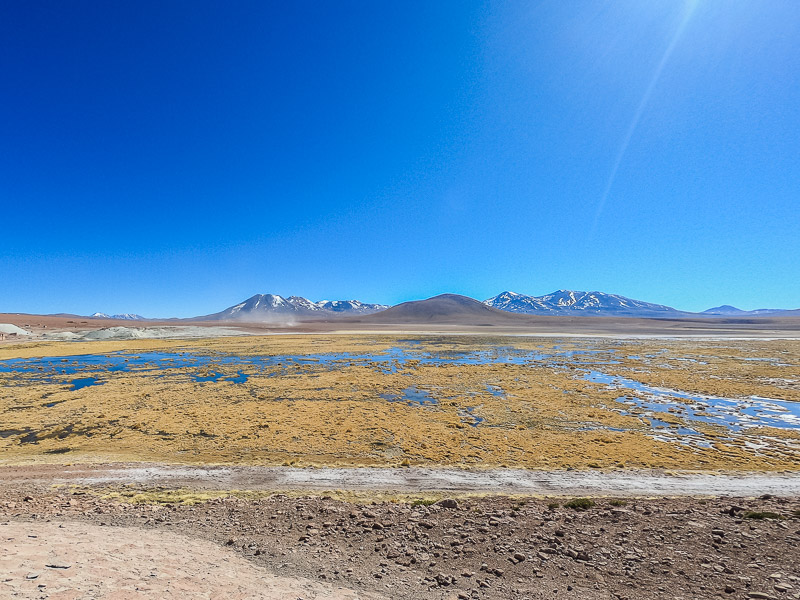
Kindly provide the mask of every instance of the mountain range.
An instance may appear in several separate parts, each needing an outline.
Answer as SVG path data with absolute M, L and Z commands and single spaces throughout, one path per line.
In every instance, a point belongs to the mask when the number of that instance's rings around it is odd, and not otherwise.
M 471 320 L 491 317 L 495 320 L 510 317 L 509 313 L 551 316 L 592 316 L 658 318 L 732 318 L 766 316 L 800 316 L 800 310 L 762 309 L 747 311 L 728 305 L 718 306 L 698 313 L 682 311 L 669 306 L 636 300 L 619 295 L 596 291 L 558 290 L 541 296 L 532 296 L 510 291 L 505 291 L 482 302 L 454 294 L 443 294 L 424 301 L 405 302 L 392 307 L 387 305 L 354 300 L 314 301 L 298 296 L 285 297 L 274 294 L 258 294 L 219 312 L 195 318 L 199 320 L 264 322 L 268 321 L 325 320 L 335 318 L 364 316 L 378 313 L 372 320 L 376 322 L 404 322 L 408 320 L 439 320 L 445 323 L 468 315 Z M 134 320 L 145 320 L 142 316 L 135 314 L 108 314 L 97 312 L 91 318 Z M 419 302 L 429 302 L 421 307 Z
M 230 307 L 220 312 L 209 315 L 203 318 L 210 320 L 256 320 L 269 319 L 274 316 L 281 317 L 318 317 L 323 318 L 327 316 L 369 314 L 389 308 L 388 305 L 364 303 L 357 300 L 313 301 L 297 296 L 284 297 L 272 294 L 257 294 L 240 303 Z
M 110 315 L 105 313 L 100 312 L 96 312 L 89 316 L 92 318 L 105 319 L 128 320 L 146 320 L 146 318 L 140 315 L 131 313 L 117 314 Z
M 596 316 L 624 316 L 648 318 L 725 317 L 744 317 L 778 315 L 787 316 L 800 314 L 800 309 L 793 310 L 779 309 L 759 309 L 747 311 L 728 305 L 724 305 L 708 309 L 699 313 L 678 310 L 673 307 L 636 300 L 619 295 L 595 291 L 589 292 L 569 290 L 560 290 L 541 296 L 532 296 L 506 291 L 483 302 L 488 305 L 505 311 L 529 314 L 551 315 Z
M 745 317 L 797 313 L 778 309 L 763 309 L 746 311 L 727 305 L 713 308 L 700 313 L 681 311 L 669 306 L 636 300 L 619 295 L 596 291 L 559 290 L 542 296 L 532 296 L 510 291 L 505 291 L 482 302 L 454 294 L 443 294 L 435 297 L 437 302 L 425 306 L 426 319 L 450 319 L 453 315 L 469 313 L 471 317 L 489 316 L 491 312 L 562 316 L 599 316 L 653 318 L 720 317 Z M 272 294 L 258 294 L 238 304 L 203 318 L 211 320 L 268 320 L 274 317 L 286 316 L 307 319 L 362 315 L 380 313 L 381 317 L 370 320 L 389 322 L 390 318 L 402 322 L 410 318 L 420 318 L 422 310 L 416 302 L 407 302 L 391 307 L 381 304 L 367 303 L 356 300 L 315 302 L 299 296 L 284 297 Z
M 560 290 L 541 296 L 532 296 L 506 291 L 483 302 L 487 305 L 502 310 L 516 313 L 550 315 L 577 315 L 659 317 L 681 316 L 685 314 L 671 307 L 627 298 L 623 296 L 594 291 L 588 292 L 569 290 Z

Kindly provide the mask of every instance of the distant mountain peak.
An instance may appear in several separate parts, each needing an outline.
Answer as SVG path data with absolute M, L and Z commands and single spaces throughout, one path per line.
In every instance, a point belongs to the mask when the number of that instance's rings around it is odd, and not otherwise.
M 257 294 L 244 301 L 207 317 L 216 320 L 251 320 L 255 321 L 279 319 L 288 320 L 306 317 L 321 317 L 344 314 L 368 314 L 389 308 L 385 305 L 366 303 L 356 300 L 313 301 L 301 296 L 294 296 L 285 297 L 275 294 Z
M 96 312 L 89 316 L 93 318 L 111 319 L 120 320 L 145 320 L 145 317 L 137 314 L 131 313 L 115 314 L 111 315 L 104 313 L 100 312 Z
M 655 304 L 597 291 L 588 292 L 575 290 L 560 289 L 539 297 L 509 292 L 504 292 L 485 301 L 487 305 L 504 311 L 528 314 L 613 316 L 664 316 L 681 314 L 677 310 L 667 306 Z
M 729 315 L 740 314 L 748 312 L 731 305 L 720 305 L 722 306 L 715 307 L 702 311 L 702 314 L 721 315 Z
M 426 299 L 401 303 L 377 314 L 365 318 L 363 322 L 384 323 L 465 323 L 484 324 L 496 322 L 499 318 L 502 322 L 515 319 L 510 315 L 503 315 L 503 312 L 472 298 L 457 294 L 445 293 Z
M 704 311 L 699 314 L 710 316 L 749 317 L 747 316 L 774 316 L 781 315 L 796 314 L 797 310 L 775 309 L 766 309 L 744 310 L 738 308 L 730 305 L 722 305 L 717 307 L 711 308 Z

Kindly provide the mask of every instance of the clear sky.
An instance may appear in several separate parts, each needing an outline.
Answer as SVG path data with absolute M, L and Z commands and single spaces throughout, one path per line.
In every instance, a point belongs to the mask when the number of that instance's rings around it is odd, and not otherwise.
M 31 1 L 2 3 L 0 15 L 0 312 L 136 312 L 149 316 L 191 316 L 220 310 L 258 292 L 394 303 L 450 291 L 484 299 L 506 289 L 536 295 L 562 288 L 606 291 L 695 311 L 726 302 L 744 308 L 800 308 L 800 3 L 796 0 L 562 0 L 506 2 L 244 1 Z

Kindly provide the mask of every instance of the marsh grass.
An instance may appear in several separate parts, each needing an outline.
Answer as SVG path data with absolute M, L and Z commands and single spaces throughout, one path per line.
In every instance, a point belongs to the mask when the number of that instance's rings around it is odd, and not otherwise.
M 6 431 L 19 430 L 19 434 L 0 436 L 0 452 L 6 461 L 76 462 L 145 461 L 190 464 L 242 464 L 296 467 L 328 466 L 577 469 L 649 468 L 697 470 L 799 471 L 798 452 L 789 445 L 800 438 L 800 431 L 764 428 L 760 433 L 775 441 L 757 454 L 743 445 L 747 436 L 696 424 L 692 426 L 714 444 L 708 449 L 655 440 L 639 417 L 620 414 L 616 401 L 620 391 L 576 377 L 557 360 L 536 366 L 505 364 L 427 365 L 409 360 L 398 372 L 385 373 L 369 364 L 338 365 L 334 370 L 312 361 L 300 370 L 283 372 L 277 367 L 251 374 L 247 383 L 195 383 L 189 378 L 199 370 L 175 366 L 160 373 L 138 370 L 115 373 L 105 384 L 75 391 L 0 372 L 0 407 Z M 742 357 L 771 357 L 795 364 L 800 353 L 800 341 L 720 343 L 659 342 L 591 343 L 599 360 L 622 359 L 619 364 L 603 364 L 608 375 L 633 376 L 648 384 L 726 396 L 751 395 L 800 400 L 800 392 L 758 382 L 794 376 L 798 368 L 751 361 L 742 370 Z M 0 358 L 165 351 L 230 354 L 244 357 L 334 352 L 379 353 L 403 343 L 396 336 L 276 336 L 239 339 L 109 341 L 80 344 L 52 342 L 0 348 Z M 523 350 L 552 352 L 554 340 L 456 336 L 421 339 L 416 352 L 476 351 L 508 343 Z M 410 385 L 431 390 L 439 405 L 422 407 L 381 401 L 380 394 L 397 394 Z M 480 403 L 483 421 L 476 427 L 464 426 L 460 410 Z M 503 398 L 484 391 L 487 380 L 506 391 Z M 589 342 L 565 345 L 561 350 L 583 350 Z M 703 357 L 707 365 L 679 360 L 688 357 Z M 240 365 L 229 364 L 225 374 L 235 374 Z M 628 353 L 646 357 L 638 360 L 623 357 Z M 587 422 L 596 428 L 575 430 Z

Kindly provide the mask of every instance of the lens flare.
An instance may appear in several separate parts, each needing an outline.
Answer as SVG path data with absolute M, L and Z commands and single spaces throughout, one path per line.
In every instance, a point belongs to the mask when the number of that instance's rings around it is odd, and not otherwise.
M 662 73 L 681 37 L 700 0 L 692 0 L 685 3 L 683 13 L 676 29 L 655 70 L 631 120 L 616 156 L 602 195 L 598 203 L 589 238 L 593 238 L 603 211 L 617 176 L 620 166 L 646 107 L 661 77 Z

